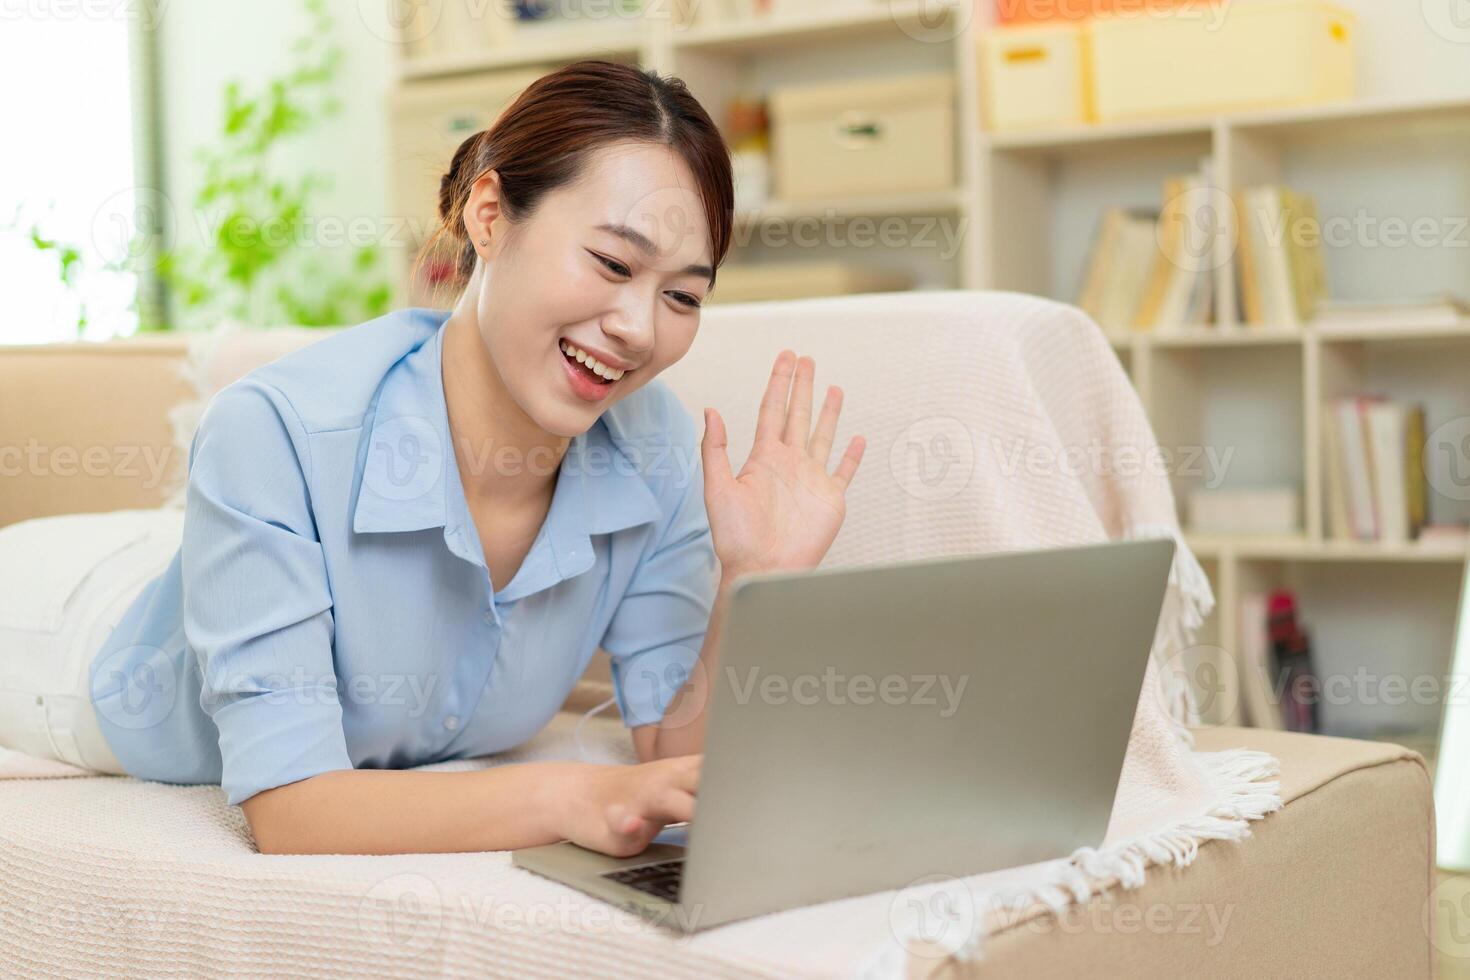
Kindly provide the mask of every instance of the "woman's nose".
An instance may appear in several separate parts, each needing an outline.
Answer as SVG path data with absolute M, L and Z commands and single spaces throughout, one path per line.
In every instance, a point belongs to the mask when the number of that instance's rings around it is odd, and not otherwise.
M 653 347 L 654 333 L 651 316 L 641 312 L 619 311 L 608 314 L 604 319 L 602 325 L 604 332 L 616 341 L 618 346 L 631 357 L 636 359 L 645 354 Z

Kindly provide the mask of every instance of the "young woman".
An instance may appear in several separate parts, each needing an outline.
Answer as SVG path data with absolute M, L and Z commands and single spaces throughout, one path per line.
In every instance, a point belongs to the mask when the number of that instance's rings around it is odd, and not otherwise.
M 740 573 L 817 566 L 843 522 L 845 491 L 863 456 L 860 436 L 828 467 L 842 393 L 830 386 L 813 425 L 813 359 L 781 351 L 761 399 L 755 443 L 741 473 L 731 472 L 722 417 L 706 408 L 703 435 L 657 374 L 688 353 L 729 242 L 733 196 L 728 151 L 710 118 L 679 80 L 592 60 L 551 73 L 530 86 L 491 128 L 463 141 L 440 184 L 441 232 L 457 242 L 453 309 L 405 309 L 341 332 L 256 370 L 212 399 L 192 444 L 181 538 L 166 569 L 142 587 L 88 663 L 92 715 L 75 723 L 98 768 L 178 783 L 218 782 L 245 813 L 263 853 L 381 853 L 510 849 L 567 838 L 612 855 L 637 854 L 665 824 L 692 818 L 705 719 L 727 589 Z M 399 771 L 433 761 L 499 752 L 524 742 L 554 716 L 599 646 L 611 654 L 617 702 L 641 763 L 625 767 L 548 761 L 453 773 Z

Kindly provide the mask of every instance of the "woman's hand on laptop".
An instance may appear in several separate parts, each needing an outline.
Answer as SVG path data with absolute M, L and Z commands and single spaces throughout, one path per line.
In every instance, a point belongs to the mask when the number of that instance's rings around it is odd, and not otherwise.
M 694 754 L 632 765 L 579 764 L 571 779 L 558 780 L 561 836 L 587 848 L 619 858 L 641 853 L 665 825 L 692 820 L 703 755 Z
M 838 532 L 845 516 L 845 491 L 859 465 L 866 442 L 861 435 L 853 436 L 833 473 L 826 470 L 840 410 L 843 391 L 830 385 L 814 430 L 810 427 L 815 360 L 785 348 L 778 354 L 759 411 L 753 447 L 739 475 L 732 474 L 727 451 L 727 435 L 722 417 L 712 408 L 706 408 L 702 450 L 706 504 L 714 546 L 726 578 L 745 572 L 806 569 L 818 566 Z

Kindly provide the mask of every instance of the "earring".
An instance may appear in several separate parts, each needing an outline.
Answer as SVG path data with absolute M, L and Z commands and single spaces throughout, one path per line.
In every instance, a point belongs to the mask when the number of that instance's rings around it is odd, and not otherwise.
M 481 246 L 490 244 L 488 239 L 487 239 L 482 239 L 480 242 Z

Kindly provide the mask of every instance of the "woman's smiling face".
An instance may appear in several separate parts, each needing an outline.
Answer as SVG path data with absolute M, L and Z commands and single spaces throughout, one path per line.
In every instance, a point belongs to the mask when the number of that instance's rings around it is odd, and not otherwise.
M 550 433 L 570 437 L 586 431 L 602 413 L 684 356 L 693 342 L 709 287 L 712 246 L 708 225 L 692 171 L 676 152 L 663 145 L 624 141 L 593 150 L 580 179 L 545 194 L 532 214 L 513 226 L 499 210 L 499 176 L 493 170 L 477 179 L 465 209 L 466 222 L 484 264 L 464 299 L 474 303 L 482 339 L 507 392 L 531 420 Z M 607 385 L 565 350 L 568 344 L 594 356 L 618 378 Z M 489 245 L 479 245 L 488 221 Z

